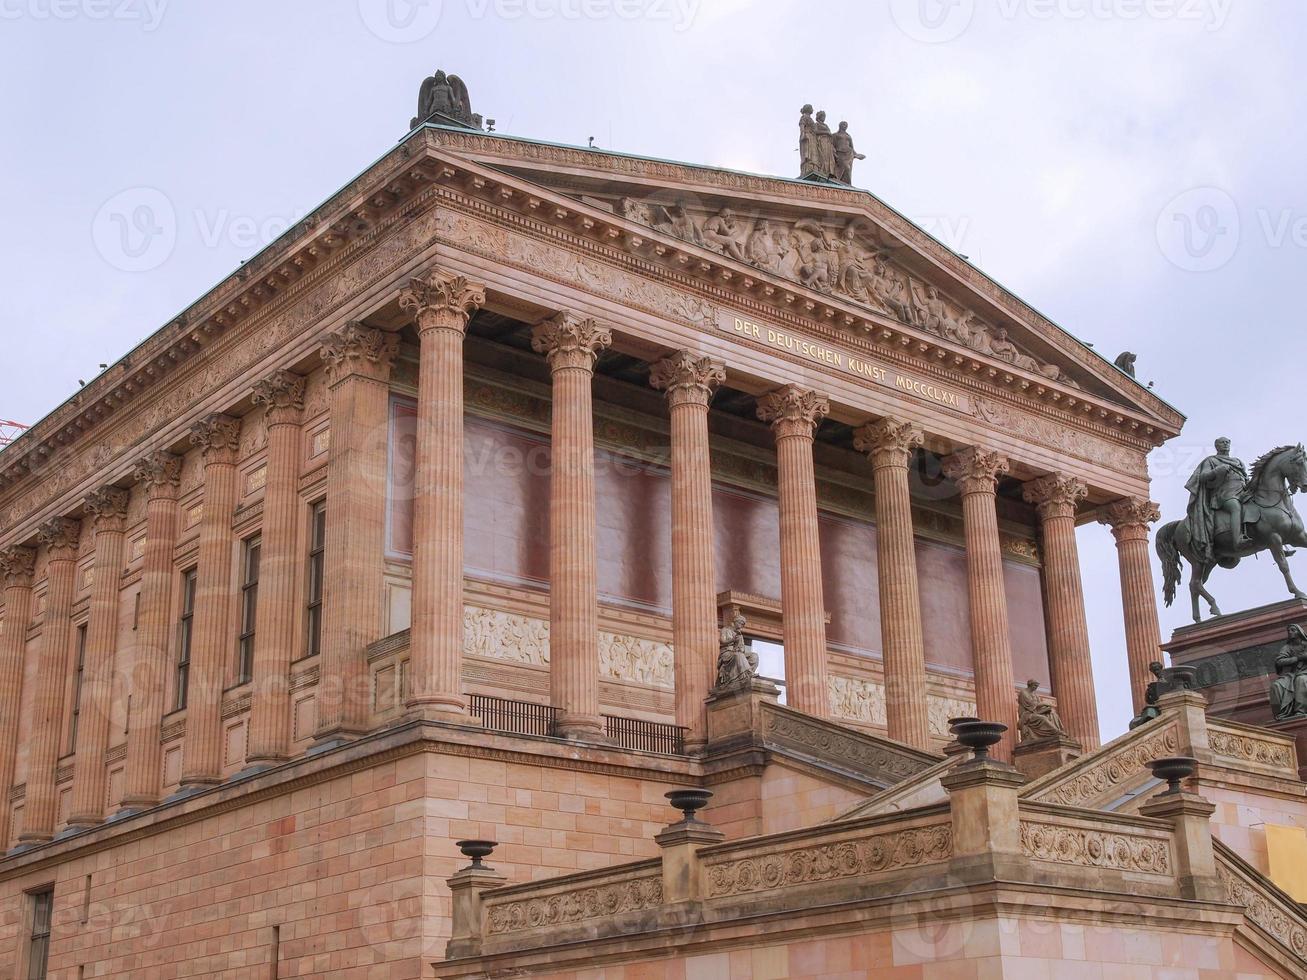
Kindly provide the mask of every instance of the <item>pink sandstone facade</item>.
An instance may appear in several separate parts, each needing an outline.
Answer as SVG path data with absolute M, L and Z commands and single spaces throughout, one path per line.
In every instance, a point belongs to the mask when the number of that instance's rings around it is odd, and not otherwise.
M 1307 801 L 1291 737 L 1209 717 L 1195 694 L 1169 694 L 1159 719 L 1100 748 L 1075 527 L 1101 521 L 1118 540 L 1127 659 L 1138 706 L 1160 643 L 1149 559 L 1149 451 L 1180 432 L 1181 415 L 867 193 L 425 125 L 309 217 L 0 453 L 0 910 L 0 977 L 991 977 L 1303 977 L 1307 919 L 1274 880 L 1261 825 L 1307 828 Z M 782 646 L 784 705 L 769 684 L 717 691 L 718 626 L 739 611 L 753 640 Z M 1069 739 L 1017 745 L 1016 692 L 1030 677 L 1057 707 Z M 965 715 L 1009 725 L 989 759 L 972 759 L 950 737 L 948 719 Z M 1183 754 L 1199 760 L 1183 791 L 1160 795 L 1146 762 Z M 690 786 L 714 792 L 701 821 L 677 821 L 663 794 Z M 496 841 L 489 868 L 466 867 L 457 840 Z

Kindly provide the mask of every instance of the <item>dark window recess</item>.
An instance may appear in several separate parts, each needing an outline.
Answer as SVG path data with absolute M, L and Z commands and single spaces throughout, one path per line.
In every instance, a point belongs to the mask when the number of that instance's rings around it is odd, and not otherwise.
M 73 685 L 68 747 L 70 752 L 75 752 L 78 730 L 80 710 L 80 704 L 84 672 L 87 636 L 87 624 L 82 624 L 77 629 L 77 645 L 76 664 Z
M 32 917 L 32 925 L 29 943 L 27 978 L 31 980 L 44 980 L 47 976 L 47 967 L 51 934 L 53 901 L 53 888 L 30 894 Z
M 197 583 L 197 573 L 194 568 L 184 573 L 183 580 L 181 617 L 178 626 L 178 642 L 175 685 L 174 710 L 179 710 L 187 706 L 189 690 L 189 677 L 193 632 L 193 622 Z
M 311 657 L 321 652 L 326 524 L 326 502 L 320 501 L 313 505 L 311 512 L 310 535 L 310 550 L 308 556 L 307 583 L 308 587 L 307 602 L 306 642 L 305 657 Z
M 241 629 L 238 646 L 238 683 L 248 682 L 252 677 L 257 606 L 261 539 L 257 536 L 244 541 L 241 586 Z

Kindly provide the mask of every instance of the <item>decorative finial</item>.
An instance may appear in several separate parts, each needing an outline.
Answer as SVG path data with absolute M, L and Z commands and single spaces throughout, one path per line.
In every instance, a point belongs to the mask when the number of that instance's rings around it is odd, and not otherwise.
M 488 869 L 488 865 L 483 864 L 482 859 L 489 856 L 497 845 L 497 841 L 472 839 L 457 841 L 456 845 L 464 856 L 470 858 L 472 863 L 464 870 L 475 869 L 479 870 Z
M 692 823 L 697 822 L 695 813 L 706 806 L 713 795 L 712 791 L 701 789 L 679 789 L 666 792 L 665 796 L 670 802 L 673 807 L 681 811 L 683 822 Z

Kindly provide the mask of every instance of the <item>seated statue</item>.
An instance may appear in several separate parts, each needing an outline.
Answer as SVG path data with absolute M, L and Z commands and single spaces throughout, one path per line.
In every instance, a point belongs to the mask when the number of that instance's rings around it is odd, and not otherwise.
M 1031 679 L 1027 681 L 1026 689 L 1018 693 L 1018 726 L 1021 741 L 1032 741 L 1041 739 L 1067 737 L 1066 730 L 1055 708 L 1041 698 L 1038 692 L 1038 680 Z
M 1291 624 L 1288 628 L 1288 640 L 1281 648 L 1275 662 L 1276 677 L 1269 690 L 1270 705 L 1275 720 L 1307 716 L 1307 634 L 1299 625 Z
M 737 690 L 747 688 L 757 673 L 758 665 L 757 655 L 747 644 L 744 633 L 745 617 L 737 612 L 729 625 L 722 627 L 720 631 L 720 649 L 717 664 L 717 681 L 714 689 L 720 691 Z
M 1161 662 L 1155 661 L 1149 664 L 1149 669 L 1156 679 L 1147 685 L 1145 693 L 1145 705 L 1138 715 L 1131 720 L 1128 727 L 1132 730 L 1154 719 L 1160 715 L 1160 710 L 1157 706 L 1157 701 L 1162 692 L 1163 676 L 1163 666 Z

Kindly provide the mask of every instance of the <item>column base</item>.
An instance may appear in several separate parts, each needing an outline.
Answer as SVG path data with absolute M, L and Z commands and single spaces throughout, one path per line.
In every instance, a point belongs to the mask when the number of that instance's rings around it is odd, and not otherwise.
M 52 834 L 20 834 L 17 844 L 15 849 L 21 848 L 25 849 L 40 846 L 51 841 L 54 835 Z
M 345 726 L 338 726 L 322 730 L 315 733 L 314 740 L 306 750 L 306 755 L 314 755 L 334 749 L 359 739 L 370 733 L 370 729 Z
M 552 733 L 554 737 L 571 740 L 594 742 L 608 742 L 601 719 L 588 715 L 560 715 L 556 722 Z
M 66 836 L 72 833 L 78 833 L 92 829 L 104 823 L 105 817 L 98 815 L 78 815 L 68 818 L 65 830 L 56 835 L 56 839 Z
M 407 702 L 405 718 L 411 721 L 426 721 L 470 727 L 484 727 L 481 719 L 471 715 L 463 701 L 453 702 L 443 700 L 435 701 Z

